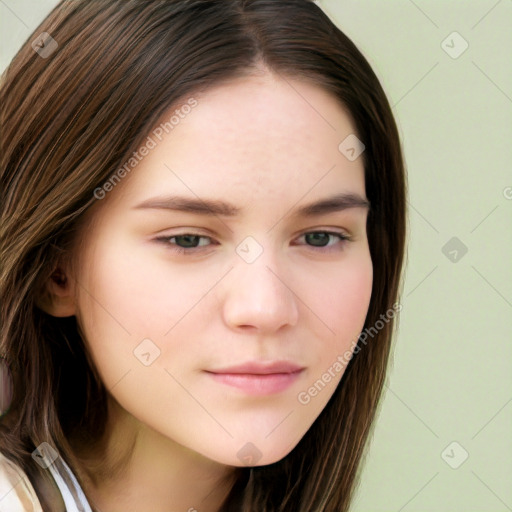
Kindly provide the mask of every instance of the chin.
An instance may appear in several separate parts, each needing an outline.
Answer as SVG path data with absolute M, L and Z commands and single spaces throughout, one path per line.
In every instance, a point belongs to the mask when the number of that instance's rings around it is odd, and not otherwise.
M 230 461 L 230 465 L 241 467 L 257 467 L 270 465 L 279 462 L 292 452 L 300 439 L 292 444 L 280 442 L 277 438 L 274 444 L 269 443 L 268 440 L 259 442 L 257 441 L 253 442 L 249 441 L 238 444 L 236 451 L 236 457 Z

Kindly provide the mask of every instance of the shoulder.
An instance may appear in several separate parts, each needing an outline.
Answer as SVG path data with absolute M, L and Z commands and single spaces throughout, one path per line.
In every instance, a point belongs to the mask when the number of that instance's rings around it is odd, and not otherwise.
M 27 476 L 22 469 L 2 454 L 0 452 L 0 512 L 43 512 L 42 508 L 34 489 Z

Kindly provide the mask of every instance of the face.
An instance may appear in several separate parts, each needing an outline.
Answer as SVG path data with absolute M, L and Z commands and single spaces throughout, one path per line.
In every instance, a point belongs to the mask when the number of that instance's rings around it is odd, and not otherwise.
M 170 440 L 214 461 L 233 466 L 264 465 L 279 461 L 295 447 L 328 402 L 341 378 L 356 339 L 363 328 L 372 290 L 372 265 L 366 233 L 365 181 L 362 158 L 348 160 L 337 147 L 355 131 L 349 117 L 335 98 L 314 85 L 266 74 L 237 80 L 194 96 L 193 108 L 182 108 L 171 129 L 154 128 L 134 167 L 98 202 L 93 222 L 83 234 L 84 247 L 76 276 L 76 314 L 101 378 L 117 403 L 142 425 Z M 302 211 L 305 206 L 335 197 L 342 197 L 342 206 Z M 164 124 L 175 114 L 176 106 L 161 119 Z

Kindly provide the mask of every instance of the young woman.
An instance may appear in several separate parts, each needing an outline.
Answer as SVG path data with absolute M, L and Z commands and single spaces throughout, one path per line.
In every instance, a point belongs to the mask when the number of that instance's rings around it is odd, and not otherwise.
M 406 184 L 399 138 L 388 101 L 373 71 L 354 45 L 312 1 L 302 0 L 77 0 L 61 2 L 20 50 L 4 74 L 0 90 L 1 140 L 1 351 L 13 398 L 0 419 L 0 510 L 200 512 L 336 512 L 348 510 L 359 465 L 381 395 L 397 312 L 405 242 Z

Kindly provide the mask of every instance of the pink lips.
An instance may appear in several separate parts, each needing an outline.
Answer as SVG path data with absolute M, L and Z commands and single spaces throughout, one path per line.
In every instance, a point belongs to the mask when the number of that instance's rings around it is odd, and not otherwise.
M 268 363 L 251 362 L 236 366 L 212 370 L 206 372 L 216 381 L 239 389 L 250 395 L 267 395 L 280 392 L 284 390 L 293 384 L 301 374 L 304 368 L 292 363 L 284 361 L 277 361 Z

